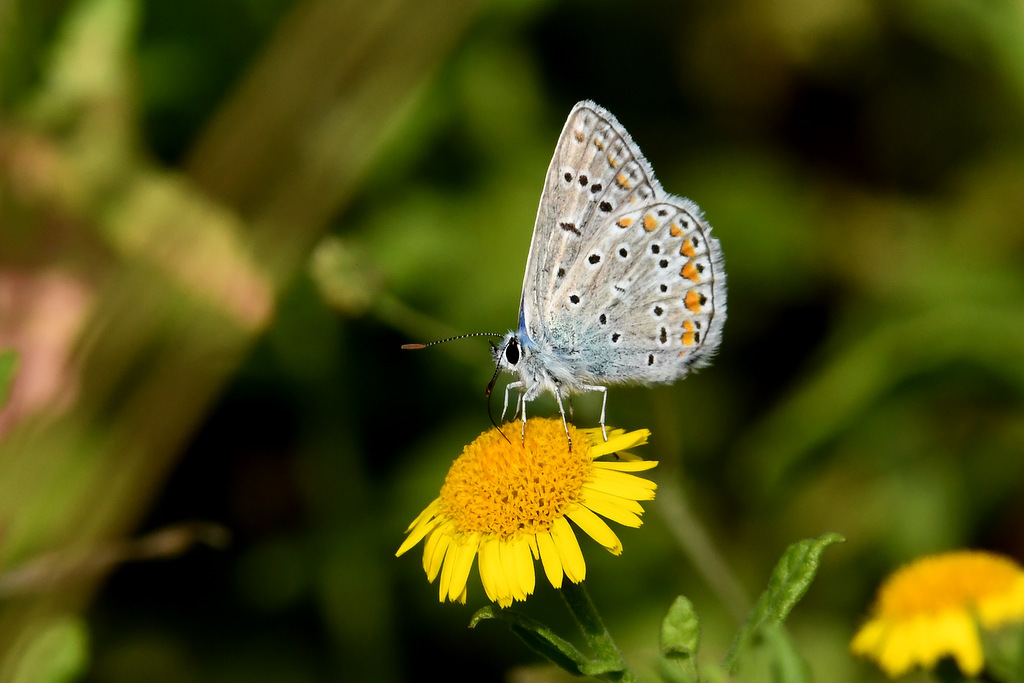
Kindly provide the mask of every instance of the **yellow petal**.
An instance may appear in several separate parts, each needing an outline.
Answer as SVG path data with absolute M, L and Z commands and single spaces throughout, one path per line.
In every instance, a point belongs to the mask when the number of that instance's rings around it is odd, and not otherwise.
M 608 434 L 608 441 L 604 440 L 599 430 L 585 430 L 592 435 L 591 457 L 598 457 L 645 444 L 651 432 L 646 428 L 627 433 L 622 430 L 610 430 Z M 593 431 L 598 433 L 593 435 Z
M 533 593 L 535 586 L 535 573 L 530 543 L 520 538 L 513 540 L 510 546 L 516 566 L 516 573 L 523 598 Z
M 499 552 L 499 543 L 496 537 L 488 537 L 483 540 L 480 545 L 478 563 L 479 572 L 482 584 L 488 599 L 492 601 L 497 601 L 497 596 L 501 594 L 500 583 L 496 576 L 498 570 L 494 569 L 500 565 Z
M 996 629 L 1008 623 L 1021 621 L 1021 617 L 1024 613 L 1024 576 L 1019 575 L 1010 582 L 1008 587 L 994 595 L 980 600 L 978 606 L 978 615 L 981 622 L 986 628 Z
M 879 620 L 873 619 L 864 624 L 858 631 L 851 642 L 850 648 L 852 653 L 858 655 L 869 655 L 874 653 L 878 648 L 886 631 L 886 625 Z
M 642 506 L 635 501 L 594 490 L 584 484 L 583 489 L 584 493 L 583 504 L 596 513 L 625 526 L 638 529 L 643 523 L 639 515 L 643 512 Z
M 420 521 L 415 528 L 410 527 L 411 532 L 396 552 L 396 557 L 405 553 L 421 540 L 442 521 L 436 517 L 432 517 Z
M 626 472 L 635 472 L 644 471 L 652 469 L 658 465 L 659 461 L 646 460 L 624 461 L 594 461 L 595 468 Z
M 505 593 L 507 601 L 506 607 L 513 600 L 520 600 L 525 599 L 525 595 L 522 595 L 520 590 L 517 569 L 510 541 L 504 541 L 501 545 L 499 553 L 502 565 L 502 570 L 506 579 L 506 588 Z
M 454 601 L 458 600 L 459 596 L 465 593 L 467 580 L 479 547 L 480 533 L 474 533 L 459 541 L 455 548 L 453 567 L 450 578 L 450 584 L 448 592 L 449 598 Z
M 565 518 L 557 518 L 552 525 L 550 533 L 558 552 L 558 556 L 561 562 L 563 570 L 567 578 L 575 584 L 585 579 L 586 571 L 585 560 L 574 532 Z
M 548 579 L 551 585 L 558 590 L 561 586 L 564 573 L 556 545 L 550 533 L 543 532 L 536 535 L 538 549 L 543 568 Z
M 454 564 L 454 555 L 457 550 L 457 545 L 453 543 L 449 543 L 448 553 L 446 552 L 442 563 L 438 587 L 439 601 L 443 602 L 448 598 Z
M 652 500 L 655 496 L 654 491 L 655 485 L 647 480 L 628 474 L 604 470 L 596 471 L 593 480 L 586 483 L 587 487 L 613 495 L 636 500 Z
M 424 550 L 423 565 L 429 582 L 433 582 L 442 566 L 449 547 L 453 540 L 451 535 L 445 531 L 445 527 L 439 527 L 432 533 L 428 537 L 425 543 Z
M 424 520 L 434 516 L 440 508 L 440 498 L 437 498 L 429 504 L 409 525 L 406 530 L 407 533 Z
M 540 559 L 540 555 L 539 550 L 537 543 L 536 536 L 531 535 L 526 537 L 528 543 L 534 560 Z
M 608 525 L 599 517 L 586 507 L 580 506 L 566 515 L 585 532 L 614 555 L 621 555 L 622 545 L 618 537 Z

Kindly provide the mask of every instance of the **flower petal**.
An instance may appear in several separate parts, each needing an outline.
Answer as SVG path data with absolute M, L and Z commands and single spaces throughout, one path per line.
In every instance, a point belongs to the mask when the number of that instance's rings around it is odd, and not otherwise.
M 448 597 L 452 574 L 454 567 L 454 555 L 457 549 L 457 545 L 448 538 L 446 538 L 447 547 L 441 567 L 440 577 L 438 584 L 439 601 L 444 602 Z
M 584 484 L 583 489 L 583 504 L 594 512 L 622 525 L 636 529 L 642 525 L 642 521 L 639 515 L 643 512 L 642 506 L 636 501 L 598 491 Z
M 480 533 L 473 533 L 459 540 L 456 545 L 452 564 L 453 564 L 448 592 L 449 599 L 454 601 L 458 600 L 461 594 L 463 603 L 465 601 L 466 584 L 473 562 L 477 555 L 480 541 Z
M 539 549 L 537 543 L 537 537 L 534 535 L 530 535 L 526 537 L 528 543 L 534 560 L 540 559 L 540 554 Z
M 637 460 L 633 461 L 596 461 L 593 463 L 596 468 L 612 470 L 624 472 L 635 472 L 644 471 L 652 469 L 658 465 L 660 461 L 648 460 Z
M 500 574 L 499 542 L 496 537 L 491 536 L 482 540 L 479 550 L 478 566 L 481 582 L 488 598 L 493 602 L 498 600 L 498 596 L 502 594 L 498 574 Z
M 1024 575 L 1018 575 L 1010 583 L 1009 587 L 995 595 L 980 599 L 977 609 L 979 619 L 984 627 L 991 629 L 996 629 L 1008 623 L 1019 621 L 1024 613 Z
M 614 555 L 619 555 L 622 551 L 622 543 L 611 528 L 599 517 L 586 507 L 579 506 L 566 515 L 586 533 Z
M 441 503 L 440 498 L 436 498 L 410 523 L 405 532 L 408 533 L 416 526 L 424 520 L 434 516 L 438 511 Z
M 614 429 L 608 431 L 608 440 L 605 441 L 599 429 L 597 430 L 583 430 L 591 439 L 591 456 L 595 458 L 622 450 L 645 444 L 651 432 L 646 429 L 637 430 L 627 433 L 623 430 Z
M 575 584 L 585 579 L 586 567 L 585 560 L 574 532 L 565 518 L 558 518 L 553 521 L 550 533 L 558 552 L 564 574 Z
M 499 601 L 499 605 L 506 607 L 510 606 L 514 600 L 525 600 L 525 596 L 520 589 L 516 566 L 511 546 L 509 542 L 502 542 L 499 547 L 499 554 L 503 575 L 505 579 L 504 593 Z
M 520 589 L 523 595 L 523 599 L 534 592 L 536 579 L 531 548 L 529 542 L 522 538 L 516 538 L 511 541 L 510 546 L 513 556 L 513 560 L 516 565 L 516 573 L 519 583 Z
M 593 479 L 584 484 L 588 487 L 614 495 L 635 500 L 652 500 L 655 495 L 656 483 L 630 474 L 606 470 L 596 470 Z
M 556 589 L 561 587 L 564 574 L 563 569 L 557 548 L 551 534 L 547 532 L 537 533 L 536 537 L 539 553 L 545 573 L 551 585 Z
M 447 531 L 448 524 L 437 528 L 428 536 L 424 547 L 423 566 L 428 578 L 428 582 L 433 582 L 442 566 L 448 550 L 453 540 L 452 536 Z
M 422 514 L 419 519 L 420 521 L 415 528 L 410 527 L 411 532 L 400 546 L 395 555 L 400 556 L 406 552 L 422 539 L 442 521 L 437 517 L 431 517 L 424 519 Z

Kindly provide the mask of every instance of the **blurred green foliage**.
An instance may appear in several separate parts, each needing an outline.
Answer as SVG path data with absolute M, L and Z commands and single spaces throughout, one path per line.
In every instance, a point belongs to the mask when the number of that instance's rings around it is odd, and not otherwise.
M 228 527 L 235 538 L 226 550 L 202 548 L 162 562 L 126 563 L 83 590 L 62 584 L 0 603 L 0 634 L 25 633 L 0 659 L 0 675 L 26 680 L 154 681 L 468 680 L 561 680 L 506 632 L 465 627 L 484 597 L 471 581 L 468 605 L 439 605 L 414 556 L 393 558 L 406 524 L 436 495 L 450 461 L 489 423 L 483 389 L 494 367 L 479 339 L 412 353 L 397 350 L 401 343 L 512 327 L 544 172 L 566 113 L 578 99 L 591 98 L 614 112 L 644 150 L 666 188 L 700 203 L 723 245 L 729 279 L 729 318 L 714 366 L 672 387 L 611 389 L 609 423 L 650 429 L 662 492 L 641 530 L 625 532 L 622 558 L 586 546 L 590 592 L 630 661 L 653 665 L 658 627 L 673 597 L 686 594 L 702 620 L 701 650 L 719 660 L 780 552 L 795 540 L 836 530 L 848 540 L 825 554 L 816 582 L 786 624 L 815 681 L 883 680 L 869 664 L 850 659 L 847 645 L 882 574 L 921 552 L 983 546 L 1024 560 L 1024 6 L 1011 0 L 729 0 L 722 2 L 375 3 L 76 0 L 68 2 L 0 2 L 0 348 L 19 349 L 18 371 L 0 436 L 0 488 L 27 492 L 0 503 L 0 573 L 47 552 L 202 518 Z M 554 592 L 541 585 L 523 609 L 550 624 L 566 620 Z M 579 424 L 597 420 L 594 396 L 574 401 Z

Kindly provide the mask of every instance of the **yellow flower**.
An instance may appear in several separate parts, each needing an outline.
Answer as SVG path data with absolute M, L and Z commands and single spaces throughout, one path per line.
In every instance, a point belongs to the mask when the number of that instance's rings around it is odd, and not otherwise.
M 599 515 L 626 526 L 640 527 L 643 510 L 638 501 L 654 499 L 655 483 L 630 473 L 652 469 L 658 462 L 640 460 L 626 454 L 611 460 L 596 459 L 645 443 L 650 431 L 609 430 L 606 442 L 599 429 L 580 430 L 569 424 L 571 449 L 561 420 L 533 418 L 527 424 L 524 441 L 519 420 L 504 426 L 507 439 L 496 429 L 488 430 L 471 443 L 453 464 L 438 497 L 407 527 L 407 537 L 395 555 L 402 555 L 425 537 L 423 567 L 431 583 L 440 573 L 439 598 L 466 603 L 468 575 L 477 556 L 481 581 L 488 598 L 504 607 L 533 593 L 535 585 L 534 561 L 539 559 L 550 584 L 559 589 L 564 576 L 576 584 L 585 578 L 585 560 L 569 520 L 616 556 L 623 550 L 620 540 Z
M 977 626 L 991 631 L 1010 623 L 1024 620 L 1024 570 L 1010 559 L 990 553 L 975 551 L 957 551 L 921 558 L 896 571 L 883 584 L 879 591 L 871 618 L 854 637 L 850 647 L 854 653 L 875 659 L 880 667 L 891 677 L 903 675 L 916 665 L 931 669 L 943 656 L 952 656 L 964 674 L 974 676 L 982 670 L 984 659 Z

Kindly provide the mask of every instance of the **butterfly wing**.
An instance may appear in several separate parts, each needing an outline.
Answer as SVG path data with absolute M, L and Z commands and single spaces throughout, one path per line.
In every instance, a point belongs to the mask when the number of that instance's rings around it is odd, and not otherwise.
M 547 173 L 525 275 L 520 325 L 541 351 L 568 368 L 573 384 L 646 383 L 673 381 L 708 363 L 720 342 L 726 307 L 725 278 L 720 246 L 695 202 L 664 192 L 632 138 L 609 112 L 590 101 L 578 102 L 569 115 Z

